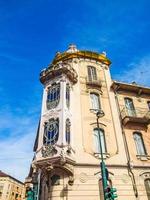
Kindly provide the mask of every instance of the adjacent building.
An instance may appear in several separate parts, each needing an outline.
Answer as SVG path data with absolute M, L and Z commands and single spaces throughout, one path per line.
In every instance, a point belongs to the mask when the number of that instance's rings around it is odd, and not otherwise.
M 34 147 L 35 155 L 32 164 L 28 179 L 32 179 L 35 193 L 40 200 L 55 200 L 59 199 L 68 200 L 74 200 L 78 199 L 83 200 L 94 200 L 103 199 L 102 190 L 100 166 L 101 157 L 100 154 L 100 139 L 102 143 L 102 151 L 109 173 L 109 183 L 117 188 L 118 199 L 122 200 L 126 199 L 131 200 L 137 199 L 146 200 L 150 200 L 150 108 L 150 88 L 140 86 L 135 83 L 131 84 L 117 82 L 112 80 L 109 69 L 111 62 L 106 56 L 105 52 L 100 54 L 95 52 L 78 50 L 75 45 L 70 45 L 67 51 L 62 53 L 58 52 L 52 62 L 40 74 L 40 80 L 43 85 L 43 97 L 41 115 Z M 101 117 L 97 119 L 97 111 L 102 113 Z
M 24 184 L 20 181 L 5 173 L 1 171 L 0 172 L 0 200 L 23 200 L 25 196 L 24 189 Z

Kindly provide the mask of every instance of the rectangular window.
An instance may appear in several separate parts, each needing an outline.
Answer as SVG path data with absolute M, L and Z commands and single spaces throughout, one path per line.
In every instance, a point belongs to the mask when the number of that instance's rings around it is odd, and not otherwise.
M 134 131 L 133 136 L 135 143 L 137 151 L 137 154 L 140 155 L 146 155 L 145 145 L 144 144 L 142 136 L 140 132 L 135 132 Z
M 102 153 L 106 153 L 106 145 L 104 131 L 100 129 L 96 129 L 98 128 L 94 129 L 94 145 L 95 153 L 101 153 L 100 147 L 100 143 L 101 143 L 102 151 Z
M 94 93 L 91 93 L 90 96 L 91 102 L 91 106 L 92 108 L 90 109 L 96 110 L 100 110 L 100 104 L 99 95 Z
M 92 66 L 88 66 L 88 79 L 89 81 L 93 81 L 97 80 L 97 77 L 96 68 Z

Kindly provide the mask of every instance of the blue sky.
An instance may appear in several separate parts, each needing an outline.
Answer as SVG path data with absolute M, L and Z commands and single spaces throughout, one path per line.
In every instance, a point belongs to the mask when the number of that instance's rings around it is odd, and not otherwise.
M 99 52 L 106 51 L 108 57 L 112 61 L 111 70 L 113 79 L 129 82 L 134 81 L 140 84 L 150 86 L 150 39 L 150 16 L 149 12 L 150 4 L 150 0 L 128 0 L 124 1 L 100 0 L 77 0 L 73 1 L 69 0 L 12 0 L 1 0 L 0 3 L 0 99 L 0 169 L 21 180 L 26 177 L 29 169 L 29 165 L 33 156 L 32 149 L 40 114 L 42 93 L 42 86 L 39 81 L 39 72 L 50 62 L 57 51 L 65 51 L 69 43 L 75 43 L 79 49 L 86 49 Z

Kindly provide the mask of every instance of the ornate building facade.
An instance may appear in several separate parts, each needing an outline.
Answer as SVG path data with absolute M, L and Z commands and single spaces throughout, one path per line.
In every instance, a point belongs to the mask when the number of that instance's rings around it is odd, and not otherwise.
M 129 84 L 116 82 L 111 79 L 109 67 L 111 63 L 104 52 L 100 54 L 89 51 L 81 51 L 77 49 L 75 45 L 70 45 L 68 51 L 61 53 L 57 53 L 54 59 L 48 67 L 41 72 L 40 76 L 40 80 L 44 87 L 43 92 L 42 110 L 34 148 L 35 153 L 28 179 L 31 178 L 39 200 L 61 200 L 74 200 L 78 199 L 85 200 L 94 200 L 103 199 L 101 181 L 100 163 L 101 159 L 100 152 L 100 139 L 102 144 L 102 151 L 109 174 L 109 182 L 117 188 L 118 199 L 122 200 L 125 199 L 132 200 L 137 199 L 146 200 L 150 200 L 150 131 L 149 127 L 150 119 L 150 88 L 146 88 L 135 84 Z M 103 111 L 103 115 L 99 120 L 97 125 L 96 113 L 98 110 Z

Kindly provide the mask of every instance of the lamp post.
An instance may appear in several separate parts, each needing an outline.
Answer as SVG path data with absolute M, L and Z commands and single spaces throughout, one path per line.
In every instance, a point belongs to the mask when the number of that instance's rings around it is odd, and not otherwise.
M 101 161 L 100 165 L 101 169 L 102 180 L 103 188 L 103 192 L 104 200 L 116 200 L 114 199 L 118 197 L 118 195 L 116 193 L 117 189 L 116 191 L 116 188 L 110 187 L 108 183 L 107 184 L 108 179 L 108 175 L 109 175 L 107 168 L 104 161 L 102 149 L 102 142 L 100 134 L 99 122 L 99 118 L 103 117 L 104 116 L 104 112 L 102 110 L 98 110 L 96 113 L 97 119 L 97 123 L 98 133 L 100 148 Z
M 104 116 L 104 112 L 102 110 L 98 110 L 96 113 L 97 118 L 97 122 L 98 134 L 100 147 L 101 163 L 100 162 L 101 172 L 102 178 L 103 190 L 104 200 L 106 200 L 105 193 L 105 191 L 108 185 L 107 182 L 108 176 L 108 172 L 104 161 L 102 147 L 102 143 L 100 133 L 99 122 L 99 118 L 103 117 Z

